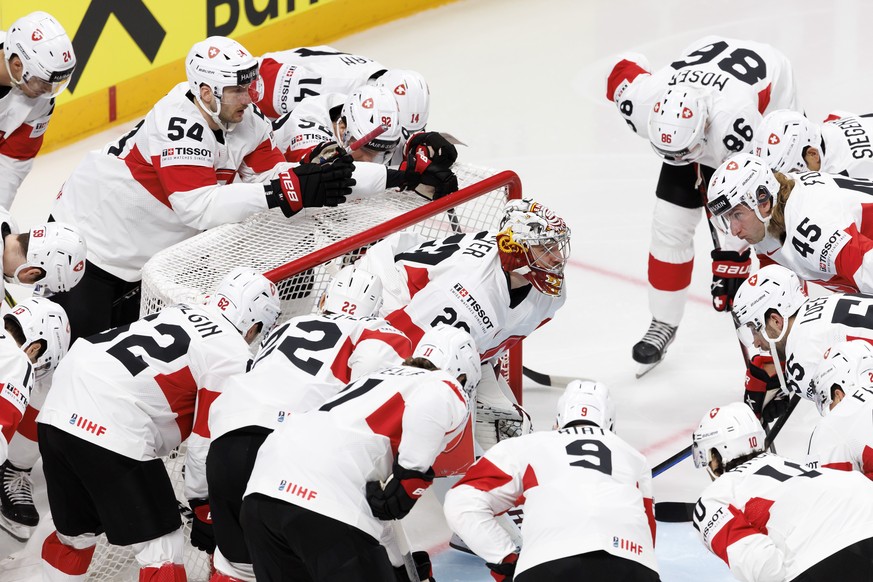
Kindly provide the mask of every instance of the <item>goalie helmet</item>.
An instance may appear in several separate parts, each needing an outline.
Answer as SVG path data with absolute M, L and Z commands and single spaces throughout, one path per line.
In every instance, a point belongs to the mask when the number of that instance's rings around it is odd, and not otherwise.
M 254 324 L 261 323 L 260 332 L 265 335 L 272 329 L 280 313 L 280 303 L 276 286 L 259 272 L 254 269 L 245 267 L 236 267 L 228 273 L 220 283 L 213 295 L 208 298 L 207 305 L 214 307 L 244 336 Z
M 218 36 L 212 36 L 193 45 L 186 58 L 186 75 L 190 90 L 201 107 L 209 114 L 213 121 L 221 126 L 227 126 L 218 116 L 219 112 L 204 104 L 200 98 L 200 87 L 205 84 L 210 88 L 217 102 L 221 102 L 225 87 L 248 87 L 249 95 L 254 103 L 259 101 L 263 93 L 263 82 L 259 75 L 258 61 L 238 42 L 229 38 Z
M 424 130 L 428 120 L 429 114 L 430 93 L 429 88 L 423 76 L 416 71 L 400 69 L 389 69 L 376 80 L 376 85 L 387 89 L 397 101 L 403 137 L 407 139 L 413 133 Z
M 601 383 L 587 380 L 574 380 L 568 384 L 557 405 L 556 421 L 558 428 L 563 428 L 571 422 L 581 420 L 592 421 L 600 427 L 611 431 L 614 430 L 615 414 L 615 407 L 611 399 L 607 386 Z
M 349 265 L 340 270 L 331 281 L 320 302 L 319 310 L 322 314 L 327 313 L 344 314 L 356 317 L 368 317 L 377 315 L 382 303 L 382 284 L 380 279 L 371 273 L 353 265 Z
M 426 359 L 438 368 L 458 379 L 462 374 L 466 376 L 463 387 L 468 399 L 472 399 L 476 387 L 481 379 L 481 369 L 480 356 L 472 336 L 464 330 L 443 324 L 427 329 L 414 351 L 412 357 Z
M 847 395 L 852 394 L 859 386 L 873 384 L 873 347 L 867 341 L 861 340 L 839 342 L 827 350 L 824 357 L 810 383 L 809 394 L 805 395 L 814 401 L 821 416 L 825 416 L 830 411 L 832 400 L 833 388 L 839 388 Z
M 22 331 L 25 339 L 22 349 L 39 340 L 45 341 L 45 348 L 35 363 L 34 370 L 38 379 L 56 368 L 60 360 L 68 351 L 71 337 L 69 320 L 65 311 L 60 305 L 48 299 L 40 297 L 31 297 L 18 303 L 12 311 L 4 316 L 4 319 L 10 318 L 15 320 Z
M 34 226 L 30 231 L 25 262 L 16 269 L 10 280 L 18 284 L 30 286 L 19 279 L 20 274 L 25 268 L 36 267 L 42 269 L 45 273 L 44 277 L 38 281 L 39 286 L 51 293 L 67 292 L 80 282 L 85 271 L 87 249 L 83 238 L 73 226 L 58 221 Z
M 692 455 L 696 468 L 709 467 L 710 451 L 714 449 L 720 454 L 722 466 L 739 457 L 764 450 L 765 434 L 762 426 L 749 406 L 741 402 L 734 402 L 722 407 L 713 408 L 705 414 L 692 436 Z
M 76 66 L 76 58 L 72 43 L 64 29 L 57 20 L 46 12 L 38 11 L 27 15 L 15 21 L 8 30 L 3 46 L 6 64 L 12 83 L 17 86 L 25 85 L 32 93 L 48 98 L 56 97 L 67 87 Z M 23 66 L 23 73 L 20 81 L 15 79 L 10 70 L 10 62 L 13 56 L 18 56 Z
M 654 105 L 649 114 L 648 123 L 648 134 L 652 148 L 665 163 L 672 165 L 684 165 L 697 161 L 705 153 L 706 141 L 705 130 L 708 114 L 710 97 L 705 90 L 689 86 L 677 85 L 669 88 Z
M 343 106 L 341 114 L 346 126 L 343 136 L 343 144 L 347 147 L 380 126 L 385 126 L 386 130 L 363 147 L 378 153 L 380 157 L 376 162 L 388 162 L 394 149 L 399 144 L 401 133 L 401 127 L 397 102 L 387 89 L 371 85 L 364 85 L 353 92 Z
M 730 233 L 730 211 L 739 205 L 744 204 L 754 211 L 757 218 L 766 225 L 771 216 L 764 217 L 759 208 L 759 204 L 770 201 L 771 207 L 779 191 L 779 183 L 764 159 L 748 153 L 741 153 L 732 156 L 718 167 L 711 178 L 707 192 L 707 207 L 711 214 L 715 225 L 724 233 Z
M 538 291 L 551 296 L 561 296 L 564 277 L 563 271 L 570 254 L 570 230 L 563 220 L 546 207 L 530 199 L 511 200 L 506 204 L 500 224 L 500 230 L 496 236 L 501 263 L 505 271 L 519 271 Z
M 732 310 L 737 327 L 748 327 L 751 332 L 762 332 L 766 324 L 768 310 L 774 310 L 785 320 L 797 313 L 807 298 L 804 287 L 795 273 L 779 265 L 772 264 L 761 268 L 740 285 L 734 300 Z M 788 327 L 786 323 L 778 338 L 768 338 L 774 341 L 780 341 L 784 336 Z
M 809 170 L 803 156 L 804 150 L 808 147 L 815 147 L 824 158 L 821 146 L 822 137 L 820 128 L 799 112 L 788 110 L 776 110 L 765 116 L 755 133 L 752 151 L 766 162 L 772 170 L 784 173 L 795 172 L 805 172 Z

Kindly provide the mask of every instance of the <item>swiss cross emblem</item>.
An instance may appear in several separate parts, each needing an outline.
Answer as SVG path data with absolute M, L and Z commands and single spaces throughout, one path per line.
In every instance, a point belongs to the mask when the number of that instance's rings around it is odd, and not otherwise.
M 398 95 L 402 95 L 400 96 L 406 95 L 407 89 L 406 85 L 402 83 L 401 83 L 394 88 L 393 92 Z
M 768 144 L 773 145 L 779 144 L 780 143 L 780 139 L 779 138 L 775 133 L 771 133 L 768 139 Z
M 371 109 L 374 107 L 374 103 L 372 98 L 367 98 L 361 104 L 363 108 L 367 109 Z
M 222 297 L 217 303 L 217 305 L 223 312 L 229 306 L 229 302 L 226 298 Z
M 832 348 L 828 348 L 824 353 L 823 355 L 823 359 L 827 359 L 829 356 L 831 349 Z
M 739 168 L 738 164 L 734 161 L 732 161 L 727 164 L 726 169 L 727 170 L 735 170 Z
M 208 50 L 208 56 L 209 58 L 213 58 L 219 54 L 219 49 L 213 46 L 209 46 L 211 47 Z
M 750 276 L 748 280 L 749 285 L 754 286 L 756 285 L 757 281 L 757 274 Z
M 79 272 L 83 270 L 85 265 L 84 261 L 80 261 L 74 268 L 73 270 L 76 272 Z
M 277 291 L 275 284 L 271 282 L 270 285 L 270 289 L 271 295 L 276 295 Z
M 655 113 L 659 112 L 660 108 L 660 102 L 656 102 L 653 109 Z
M 41 30 L 39 29 L 35 29 L 32 34 L 32 41 L 36 42 L 42 40 L 43 38 L 43 34 Z
M 717 407 L 712 409 L 711 410 L 709 413 L 709 417 L 711 418 L 715 418 L 720 409 L 720 408 Z
M 693 113 L 691 109 L 687 107 L 684 107 L 682 111 L 681 115 L 683 119 L 689 119 L 693 117 Z

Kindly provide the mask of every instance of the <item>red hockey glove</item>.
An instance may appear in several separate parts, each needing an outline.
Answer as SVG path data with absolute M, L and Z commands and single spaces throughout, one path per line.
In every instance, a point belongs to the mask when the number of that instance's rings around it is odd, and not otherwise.
M 751 266 L 750 249 L 741 254 L 735 251 L 713 250 L 711 254 L 712 260 L 712 269 L 713 277 L 711 287 L 712 302 L 715 310 L 722 312 L 730 310 L 737 291 L 742 283 L 749 275 Z
M 758 355 L 751 358 L 748 364 L 745 381 L 745 401 L 750 407 L 758 418 L 761 419 L 761 413 L 763 409 L 767 390 L 780 388 L 778 378 L 775 374 L 775 369 L 772 357 L 765 355 Z
M 514 552 L 505 557 L 499 564 L 489 563 L 485 563 L 491 570 L 492 577 L 498 582 L 512 582 L 519 554 Z
M 210 554 L 214 553 L 216 545 L 214 535 L 209 503 L 208 499 L 202 498 L 189 500 L 189 505 L 194 515 L 192 520 L 190 537 L 191 545 L 204 552 Z
M 401 519 L 406 516 L 421 496 L 432 483 L 434 478 L 434 472 L 432 468 L 425 472 L 404 468 L 395 461 L 393 469 L 393 474 L 383 489 L 380 483 L 375 481 L 366 483 L 366 498 L 373 514 L 376 518 L 384 520 L 392 520 Z
M 405 159 L 400 165 L 399 170 L 404 173 L 407 190 L 415 190 L 421 185 L 429 187 L 433 189 L 432 199 L 437 199 L 458 190 L 457 176 L 447 167 L 436 163 L 431 159 L 428 146 L 423 143 L 412 145 L 408 142 Z
M 451 143 L 441 134 L 437 132 L 418 132 L 411 135 L 405 146 L 404 153 L 404 158 L 408 157 L 409 153 L 418 147 L 424 145 L 427 149 L 427 154 L 433 163 L 447 168 L 452 166 L 456 162 L 458 155 L 456 147 Z
M 265 188 L 268 207 L 273 208 L 278 206 L 286 217 L 292 216 L 305 207 L 336 206 L 345 201 L 345 196 L 351 194 L 351 187 L 356 183 L 352 176 L 354 166 L 350 154 L 336 156 L 332 161 L 322 164 L 303 164 L 282 173 Z

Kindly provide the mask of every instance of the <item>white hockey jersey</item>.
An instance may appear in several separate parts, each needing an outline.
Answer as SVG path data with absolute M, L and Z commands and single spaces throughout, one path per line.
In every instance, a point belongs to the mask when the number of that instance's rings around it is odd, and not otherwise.
M 292 414 L 308 411 L 320 405 L 358 378 L 379 369 L 398 365 L 413 353 L 409 339 L 382 319 L 372 318 L 357 318 L 341 315 L 305 315 L 290 319 L 264 340 L 250 372 L 229 378 L 222 393 L 212 405 L 209 418 L 210 437 L 214 439 L 233 430 L 248 426 L 257 426 L 276 429 Z
M 871 140 L 873 136 L 873 114 L 864 114 L 841 117 L 827 122 L 821 126 L 822 140 L 822 161 L 821 172 L 829 174 L 841 174 L 845 176 L 854 178 L 873 179 L 873 144 Z
M 211 307 L 178 304 L 130 324 L 77 340 L 56 370 L 53 383 L 37 420 L 106 449 L 136 460 L 148 460 L 167 455 L 183 441 L 188 440 L 188 456 L 186 466 L 186 494 L 189 498 L 206 497 L 205 458 L 208 447 L 208 415 L 210 406 L 220 393 L 227 378 L 245 371 L 251 358 L 248 345 L 236 328 L 217 310 Z
M 648 139 L 648 117 L 655 103 L 670 86 L 679 84 L 701 88 L 711 96 L 705 133 L 705 152 L 698 162 L 714 169 L 735 152 L 750 151 L 753 135 L 764 114 L 777 109 L 790 109 L 800 111 L 793 72 L 787 57 L 769 45 L 757 42 L 709 36 L 693 43 L 682 52 L 678 60 L 654 72 L 647 70 L 648 65 L 635 55 L 627 55 L 614 65 L 607 79 L 607 99 L 614 102 L 631 129 L 644 139 Z
M 379 276 L 383 284 L 383 303 L 382 312 L 387 320 L 417 344 L 426 329 L 441 323 L 463 328 L 474 338 L 483 362 L 495 359 L 549 320 L 564 303 L 567 290 L 559 297 L 545 295 L 528 286 L 510 291 L 507 275 L 502 268 L 493 231 L 467 234 L 456 234 L 433 242 L 413 233 L 400 233 L 390 236 L 373 246 L 359 261 L 360 267 Z
M 873 373 L 867 372 L 866 385 L 858 387 L 852 394 L 848 394 L 818 423 L 811 436 L 808 449 L 807 464 L 814 468 L 822 467 L 848 471 L 856 470 L 873 480 L 873 417 Z
M 523 502 L 525 516 L 521 531 L 524 542 L 516 568 L 516 576 L 533 566 L 581 553 L 601 551 L 638 562 L 654 571 L 658 570 L 654 549 L 655 525 L 653 510 L 651 472 L 644 457 L 613 433 L 595 426 L 577 426 L 555 431 L 534 433 L 502 441 L 487 451 L 446 496 L 444 508 L 449 525 L 475 553 L 489 562 L 498 563 L 515 549 L 512 539 L 493 517 Z
M 353 526 L 381 540 L 385 523 L 373 516 L 365 497 L 365 483 L 373 481 L 387 481 L 395 459 L 404 468 L 425 471 L 430 468 L 439 453 L 465 429 L 468 412 L 468 400 L 455 379 L 444 371 L 429 371 L 400 365 L 364 376 L 316 410 L 289 417 L 281 427 L 269 435 L 261 447 L 245 494 L 258 493 L 297 505 Z
M 30 399 L 34 381 L 34 371 L 31 363 L 25 353 L 7 333 L 0 328 L 0 374 L 0 432 L 2 436 L 0 440 L 0 463 L 5 462 L 7 458 L 8 445 L 24 415 Z
M 155 253 L 211 227 L 240 220 L 267 207 L 264 184 L 290 167 L 272 141 L 270 123 L 251 105 L 232 132 L 212 131 L 190 96 L 187 83 L 180 83 L 156 104 L 141 123 L 119 140 L 88 154 L 65 183 L 52 209 L 54 218 L 77 226 L 88 243 L 88 259 L 97 266 L 126 281 L 138 281 L 141 277 L 141 268 Z
M 832 554 L 856 542 L 873 536 L 873 487 L 862 475 L 827 469 L 810 470 L 785 458 L 769 454 L 763 454 L 721 476 L 705 489 L 695 507 L 693 524 L 706 547 L 724 561 L 738 580 L 752 582 L 780 582 L 789 581 Z
M 314 46 L 264 54 L 259 60 L 260 66 L 259 73 L 264 82 L 264 95 L 257 105 L 268 117 L 275 119 L 294 110 L 306 98 L 329 93 L 350 94 L 358 87 L 365 84 L 372 78 L 385 71 L 386 67 L 375 61 L 366 57 L 341 52 L 329 46 Z

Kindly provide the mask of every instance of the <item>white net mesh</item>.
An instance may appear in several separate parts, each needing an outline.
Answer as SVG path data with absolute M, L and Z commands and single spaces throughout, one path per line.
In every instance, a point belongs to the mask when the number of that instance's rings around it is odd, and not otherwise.
M 294 263 L 308 265 L 276 280 L 282 302 L 280 321 L 314 311 L 317 301 L 340 266 L 350 263 L 368 247 L 388 235 L 396 222 L 387 223 L 425 206 L 429 201 L 412 193 L 388 191 L 376 197 L 351 201 L 335 208 L 307 209 L 289 220 L 276 209 L 255 215 L 240 223 L 219 226 L 156 254 L 143 268 L 141 315 L 157 312 L 165 306 L 180 302 L 200 302 L 214 289 L 225 274 L 236 266 L 247 266 L 266 272 Z M 512 195 L 507 187 L 495 187 L 481 182 L 498 172 L 484 168 L 457 164 L 453 167 L 468 200 L 447 211 L 440 211 L 416 221 L 405 229 L 436 239 L 459 232 L 476 232 L 497 228 L 506 199 Z M 87 580 L 136 581 L 139 571 L 130 548 L 112 546 L 101 536 Z M 210 557 L 187 544 L 191 526 L 185 524 L 186 549 L 185 560 L 188 579 L 194 582 L 205 582 L 211 574 Z M 184 503 L 183 484 L 184 443 L 180 452 L 165 461 L 180 503 Z M 339 242 L 338 251 L 307 261 L 311 254 Z M 374 228 L 373 236 L 355 236 Z

